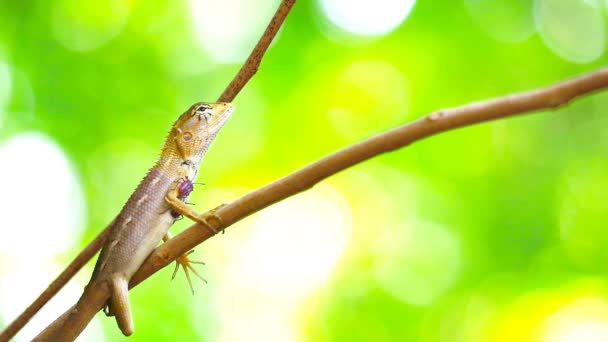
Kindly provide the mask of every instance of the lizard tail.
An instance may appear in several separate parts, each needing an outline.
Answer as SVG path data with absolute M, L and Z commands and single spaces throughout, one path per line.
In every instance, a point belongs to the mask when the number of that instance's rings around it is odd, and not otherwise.
M 75 340 L 86 327 L 90 321 L 94 318 L 95 314 L 103 307 L 108 299 L 108 292 L 96 286 L 98 284 L 91 284 L 85 291 L 79 300 L 78 303 L 70 308 L 37 336 L 32 340 L 38 342 L 71 342 Z
M 125 336 L 129 336 L 133 333 L 134 327 L 130 311 L 130 304 L 128 296 L 128 283 L 124 278 L 115 275 L 110 279 L 111 302 L 112 310 L 115 315 L 117 323 L 120 329 Z

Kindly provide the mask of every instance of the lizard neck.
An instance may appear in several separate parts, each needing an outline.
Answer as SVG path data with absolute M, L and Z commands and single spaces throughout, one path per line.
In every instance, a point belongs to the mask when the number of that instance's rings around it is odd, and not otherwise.
M 195 179 L 203 155 L 198 155 L 190 156 L 189 159 L 185 159 L 178 150 L 174 144 L 166 144 L 162 151 L 159 159 L 154 168 L 160 169 L 164 174 L 176 180 L 186 178 L 191 180 Z

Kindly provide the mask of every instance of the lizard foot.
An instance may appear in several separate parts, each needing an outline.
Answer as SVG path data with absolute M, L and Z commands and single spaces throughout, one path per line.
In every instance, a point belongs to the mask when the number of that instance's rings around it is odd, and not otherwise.
M 171 278 L 173 280 L 175 277 L 180 266 L 181 265 L 186 275 L 187 280 L 189 284 L 192 294 L 194 294 L 194 289 L 190 275 L 190 270 L 200 279 L 205 283 L 208 281 L 202 277 L 196 270 L 193 264 L 198 264 L 203 265 L 206 263 L 199 261 L 194 261 L 189 259 L 187 256 L 195 251 L 191 249 L 191 251 L 177 258 L 175 268 Z
M 210 230 L 215 234 L 216 234 L 221 230 L 223 234 L 224 232 L 224 224 L 222 220 L 215 212 L 226 205 L 227 204 L 220 204 L 220 205 L 213 209 L 199 216 L 198 221 L 201 222 Z M 210 220 L 215 220 L 219 226 L 219 230 L 213 227 L 215 226 L 210 223 Z

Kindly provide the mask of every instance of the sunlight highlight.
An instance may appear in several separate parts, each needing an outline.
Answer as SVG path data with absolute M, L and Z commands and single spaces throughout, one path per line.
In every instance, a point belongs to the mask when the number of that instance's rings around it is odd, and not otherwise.
M 332 23 L 348 32 L 361 35 L 376 36 L 386 34 L 394 30 L 407 18 L 415 3 L 415 0 L 378 0 L 374 1 L 360 0 L 320 0 L 320 5 L 323 11 Z
M 49 258 L 29 258 L 22 256 L 13 256 L 7 259 L 0 254 L 1 271 L 0 276 L 0 317 L 6 322 L 10 321 L 22 312 L 25 308 L 66 266 Z M 51 322 L 77 301 L 82 292 L 82 286 L 75 282 L 70 282 L 46 305 L 35 315 L 32 319 L 16 336 L 14 340 L 18 342 L 24 341 L 30 341 Z M 98 317 L 92 321 L 77 340 L 90 342 L 105 341 L 101 324 Z M 78 275 L 88 279 L 89 273 Z
M 590 342 L 603 342 L 608 341 L 608 302 L 601 298 L 588 297 L 576 300 L 558 309 L 553 313 L 547 317 L 542 328 L 541 337 L 541 342 L 577 342 L 581 341 Z
M 277 8 L 279 1 L 275 0 L 262 2 L 254 0 L 190 0 L 190 13 L 194 30 L 200 45 L 210 57 L 219 62 L 226 63 L 234 63 L 243 61 L 250 52 L 268 23 L 269 19 Z
M 242 250 L 243 255 L 242 274 L 249 287 L 271 293 L 275 296 L 283 294 L 288 296 L 303 295 L 321 286 L 327 279 L 344 249 L 349 236 L 350 224 L 349 219 L 350 215 L 340 196 L 327 186 L 323 186 L 323 191 L 311 191 L 277 204 L 261 212 L 254 223 L 252 238 Z
M 604 278 L 580 277 L 572 278 L 572 274 L 567 278 L 559 279 L 568 279 L 566 283 L 550 281 L 546 277 L 533 288 L 528 287 L 530 281 L 538 276 L 527 272 L 516 274 L 510 279 L 502 279 L 498 287 L 504 287 L 504 291 L 497 288 L 488 288 L 485 292 L 494 296 L 497 303 L 504 303 L 485 330 L 489 334 L 487 340 L 499 342 L 524 341 L 547 342 L 596 342 L 608 340 L 608 302 L 605 297 L 606 282 Z
M 230 256 L 225 265 L 219 270 L 222 279 L 216 280 L 223 284 L 212 296 L 212 315 L 218 318 L 218 331 L 208 338 L 221 341 L 298 341 L 300 323 L 297 313 L 304 300 L 328 281 L 349 240 L 351 225 L 349 208 L 340 194 L 327 185 L 319 185 L 312 190 L 295 196 L 266 209 L 255 216 L 252 229 Z
M 74 169 L 61 149 L 50 138 L 38 133 L 26 133 L 14 137 L 7 141 L 5 145 L 0 145 L 0 165 L 4 165 L 0 170 L 0 187 L 3 191 L 0 197 L 0 205 L 8 215 L 4 216 L 2 233 L 4 238 L 0 239 L 0 254 L 23 255 L 23 246 L 28 246 L 28 255 L 33 258 L 40 258 L 64 251 L 71 245 L 77 231 L 83 226 L 85 217 L 85 206 L 82 191 Z
M 85 218 L 84 197 L 75 171 L 64 153 L 58 145 L 48 137 L 38 133 L 25 133 L 12 138 L 0 147 L 0 187 L 3 191 L 0 197 L 0 205 L 5 213 L 1 230 L 3 237 L 0 242 L 0 315 L 7 320 L 14 318 L 60 271 L 60 266 L 53 258 L 57 253 L 64 252 L 78 236 L 77 232 L 83 226 Z M 28 341 L 42 328 L 75 301 L 81 290 L 80 286 L 72 286 L 35 317 L 34 321 L 24 329 L 19 340 Z M 93 329 L 99 336 L 99 327 Z

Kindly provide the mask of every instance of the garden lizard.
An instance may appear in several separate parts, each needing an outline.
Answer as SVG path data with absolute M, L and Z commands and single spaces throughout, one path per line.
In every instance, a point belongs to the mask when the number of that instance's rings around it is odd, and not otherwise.
M 171 128 L 158 161 L 150 170 L 131 196 L 115 220 L 97 261 L 92 277 L 77 303 L 34 340 L 39 341 L 73 341 L 102 307 L 106 306 L 106 313 L 115 316 L 119 327 L 125 336 L 131 335 L 134 329 L 128 295 L 128 284 L 130 279 L 161 240 L 168 237 L 168 229 L 180 214 L 209 226 L 206 221 L 207 217 L 200 216 L 183 201 L 191 191 L 192 181 L 196 176 L 201 160 L 218 132 L 230 116 L 233 110 L 232 103 L 196 103 L 180 116 Z M 177 260 L 185 270 L 193 269 L 187 257 L 183 256 Z

